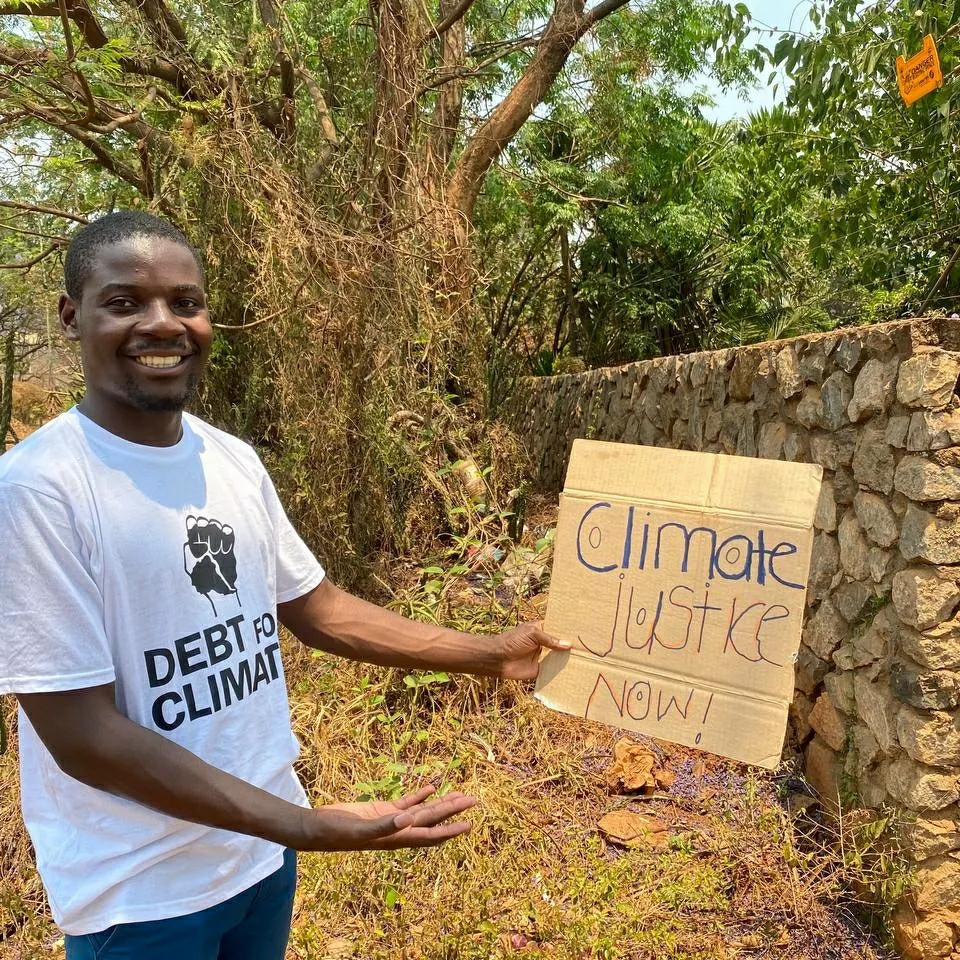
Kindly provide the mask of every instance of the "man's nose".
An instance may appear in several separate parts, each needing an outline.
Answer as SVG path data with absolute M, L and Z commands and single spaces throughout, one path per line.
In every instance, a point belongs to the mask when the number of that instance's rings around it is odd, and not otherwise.
M 182 334 L 185 328 L 182 320 L 172 309 L 165 299 L 152 299 L 146 305 L 137 325 L 138 330 L 150 334 L 155 337 L 163 337 L 178 336 Z

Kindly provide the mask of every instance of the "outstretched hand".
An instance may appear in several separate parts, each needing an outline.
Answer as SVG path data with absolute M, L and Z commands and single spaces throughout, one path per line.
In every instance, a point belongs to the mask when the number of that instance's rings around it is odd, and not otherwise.
M 476 805 L 475 798 L 458 792 L 449 794 L 431 803 L 424 802 L 434 793 L 434 788 L 428 786 L 393 801 L 382 801 L 328 804 L 309 812 L 316 817 L 316 843 L 310 845 L 310 849 L 335 851 L 354 850 L 375 850 L 434 846 L 470 831 L 470 824 L 464 821 L 444 822 Z
M 519 626 L 503 633 L 496 638 L 499 644 L 500 674 L 503 679 L 524 680 L 534 679 L 538 676 L 540 655 L 543 648 L 561 651 L 570 651 L 571 643 L 553 638 L 542 630 L 542 622 L 530 622 Z

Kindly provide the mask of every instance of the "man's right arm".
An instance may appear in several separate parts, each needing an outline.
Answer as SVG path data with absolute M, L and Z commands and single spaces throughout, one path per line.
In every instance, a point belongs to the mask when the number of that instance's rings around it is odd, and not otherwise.
M 299 850 L 347 850 L 431 846 L 468 831 L 469 824 L 445 821 L 474 805 L 473 798 L 456 793 L 429 804 L 423 802 L 433 791 L 428 787 L 392 803 L 334 804 L 313 809 L 299 807 L 214 767 L 172 741 L 132 721 L 117 711 L 113 684 L 60 692 L 18 694 L 18 699 L 33 728 L 63 772 L 89 786 L 135 801 L 172 817 L 256 836 Z

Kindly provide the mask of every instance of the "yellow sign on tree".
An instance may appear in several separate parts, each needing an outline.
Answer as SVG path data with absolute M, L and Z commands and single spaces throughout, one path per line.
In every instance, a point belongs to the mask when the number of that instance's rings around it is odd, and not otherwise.
M 905 103 L 909 106 L 930 92 L 943 86 L 943 77 L 934 38 L 929 34 L 924 38 L 922 50 L 908 59 L 899 56 L 896 62 L 899 91 Z

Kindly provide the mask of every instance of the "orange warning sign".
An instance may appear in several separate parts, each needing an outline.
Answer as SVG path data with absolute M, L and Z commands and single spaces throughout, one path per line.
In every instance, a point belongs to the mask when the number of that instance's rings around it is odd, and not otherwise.
M 943 78 L 936 46 L 932 35 L 928 35 L 924 38 L 922 51 L 907 59 L 898 56 L 896 62 L 899 91 L 905 103 L 909 106 L 930 92 L 943 86 Z

